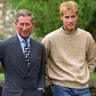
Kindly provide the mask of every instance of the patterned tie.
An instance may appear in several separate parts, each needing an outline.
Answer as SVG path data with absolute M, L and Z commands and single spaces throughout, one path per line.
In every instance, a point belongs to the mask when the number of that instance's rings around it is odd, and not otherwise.
M 25 41 L 24 44 L 24 53 L 26 61 L 29 66 L 30 63 L 30 50 L 28 45 L 28 41 Z

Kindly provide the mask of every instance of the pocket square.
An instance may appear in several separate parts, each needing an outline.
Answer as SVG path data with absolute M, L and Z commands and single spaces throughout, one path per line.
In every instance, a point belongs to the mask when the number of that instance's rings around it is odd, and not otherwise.
M 41 59 L 41 56 L 38 56 L 37 59 Z

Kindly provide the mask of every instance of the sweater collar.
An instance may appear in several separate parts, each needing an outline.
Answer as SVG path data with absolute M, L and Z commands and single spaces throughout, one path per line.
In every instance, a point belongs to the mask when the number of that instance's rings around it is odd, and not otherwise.
M 62 30 L 63 29 L 65 34 L 67 35 L 71 35 L 77 33 L 77 29 L 78 29 L 76 26 L 76 30 L 72 32 L 69 32 L 64 29 L 64 26 L 62 26 Z

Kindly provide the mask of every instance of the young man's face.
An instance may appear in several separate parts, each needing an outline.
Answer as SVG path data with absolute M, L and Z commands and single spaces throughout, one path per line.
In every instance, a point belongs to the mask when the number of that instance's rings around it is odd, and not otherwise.
M 69 10 L 70 11 L 68 11 L 61 16 L 61 20 L 62 20 L 64 25 L 64 29 L 69 32 L 74 32 L 72 31 L 76 30 L 76 24 L 78 19 L 78 15 L 75 13 Z

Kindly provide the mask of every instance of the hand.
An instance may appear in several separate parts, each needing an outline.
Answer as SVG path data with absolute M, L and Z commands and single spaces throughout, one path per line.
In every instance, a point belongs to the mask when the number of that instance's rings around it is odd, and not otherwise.
M 38 88 L 38 92 L 39 90 L 42 94 L 43 93 L 45 92 L 40 88 Z

